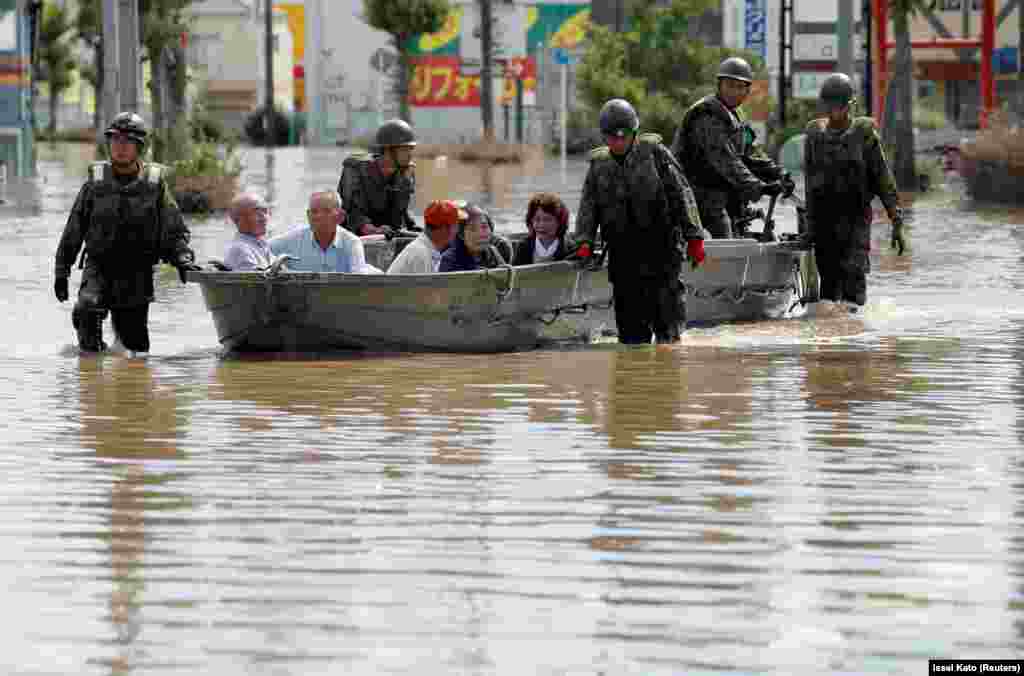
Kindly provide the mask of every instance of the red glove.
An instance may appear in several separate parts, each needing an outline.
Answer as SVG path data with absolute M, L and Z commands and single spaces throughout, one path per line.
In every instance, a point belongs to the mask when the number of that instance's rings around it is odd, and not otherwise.
M 592 252 L 589 243 L 585 242 L 579 246 L 574 254 L 576 258 L 584 259 L 588 259 L 592 256 Z
M 692 239 L 687 241 L 687 255 L 694 267 L 695 268 L 705 261 L 704 239 Z

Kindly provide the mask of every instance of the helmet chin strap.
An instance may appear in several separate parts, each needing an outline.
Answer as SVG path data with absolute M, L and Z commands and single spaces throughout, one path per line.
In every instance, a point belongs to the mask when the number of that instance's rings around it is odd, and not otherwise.
M 389 158 L 389 160 L 394 169 L 395 173 L 398 173 L 409 169 L 415 165 L 411 160 L 408 164 L 401 164 L 398 159 L 397 148 L 404 146 L 389 146 L 386 152 Z

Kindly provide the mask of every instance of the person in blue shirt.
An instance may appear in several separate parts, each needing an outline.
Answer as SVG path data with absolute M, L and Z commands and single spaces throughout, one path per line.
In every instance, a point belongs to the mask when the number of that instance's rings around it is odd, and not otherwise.
M 308 225 L 298 226 L 270 240 L 269 244 L 274 256 L 287 255 L 293 258 L 286 263 L 289 270 L 299 272 L 329 272 L 362 273 L 371 271 L 366 264 L 363 244 L 357 236 L 341 227 L 346 217 L 340 198 L 335 191 L 320 191 L 311 195 L 307 212 Z
M 237 235 L 228 245 L 224 253 L 223 264 L 232 271 L 253 271 L 267 268 L 272 262 L 272 253 L 266 239 L 269 216 L 269 207 L 261 196 L 252 192 L 246 192 L 235 196 L 230 206 L 229 215 L 237 230 Z

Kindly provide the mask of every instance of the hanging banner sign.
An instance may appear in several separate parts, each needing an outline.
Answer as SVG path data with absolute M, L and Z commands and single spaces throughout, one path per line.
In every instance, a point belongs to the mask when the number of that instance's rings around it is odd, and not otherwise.
M 498 102 L 503 105 L 511 105 L 515 102 L 516 92 L 516 80 L 523 80 L 524 105 L 532 105 L 534 101 L 534 92 L 536 88 L 537 76 L 537 68 L 534 57 L 509 59 L 504 79 L 504 86 Z
M 759 55 L 763 60 L 766 56 L 766 26 L 767 18 L 764 0 L 746 0 L 745 13 L 745 48 Z
M 410 85 L 409 100 L 410 104 L 416 106 L 480 106 L 480 76 L 463 75 L 460 70 L 460 60 L 458 56 L 424 56 L 415 58 L 413 74 Z
M 410 85 L 409 103 L 414 106 L 443 107 L 480 106 L 480 74 L 465 74 L 465 69 L 460 67 L 460 58 L 455 56 L 420 56 L 413 60 L 413 74 Z M 516 79 L 522 79 L 525 103 L 529 105 L 536 87 L 537 75 L 536 60 L 531 57 L 509 59 L 503 86 L 498 96 L 498 103 L 507 104 L 515 101 Z

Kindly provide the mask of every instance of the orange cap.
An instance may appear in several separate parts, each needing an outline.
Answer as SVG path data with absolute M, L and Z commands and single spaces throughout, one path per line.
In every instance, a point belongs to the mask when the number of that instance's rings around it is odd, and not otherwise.
M 447 200 L 435 200 L 429 204 L 424 213 L 424 219 L 427 225 L 432 226 L 445 226 L 458 224 L 459 220 L 466 217 L 465 212 L 459 208 L 453 201 Z

